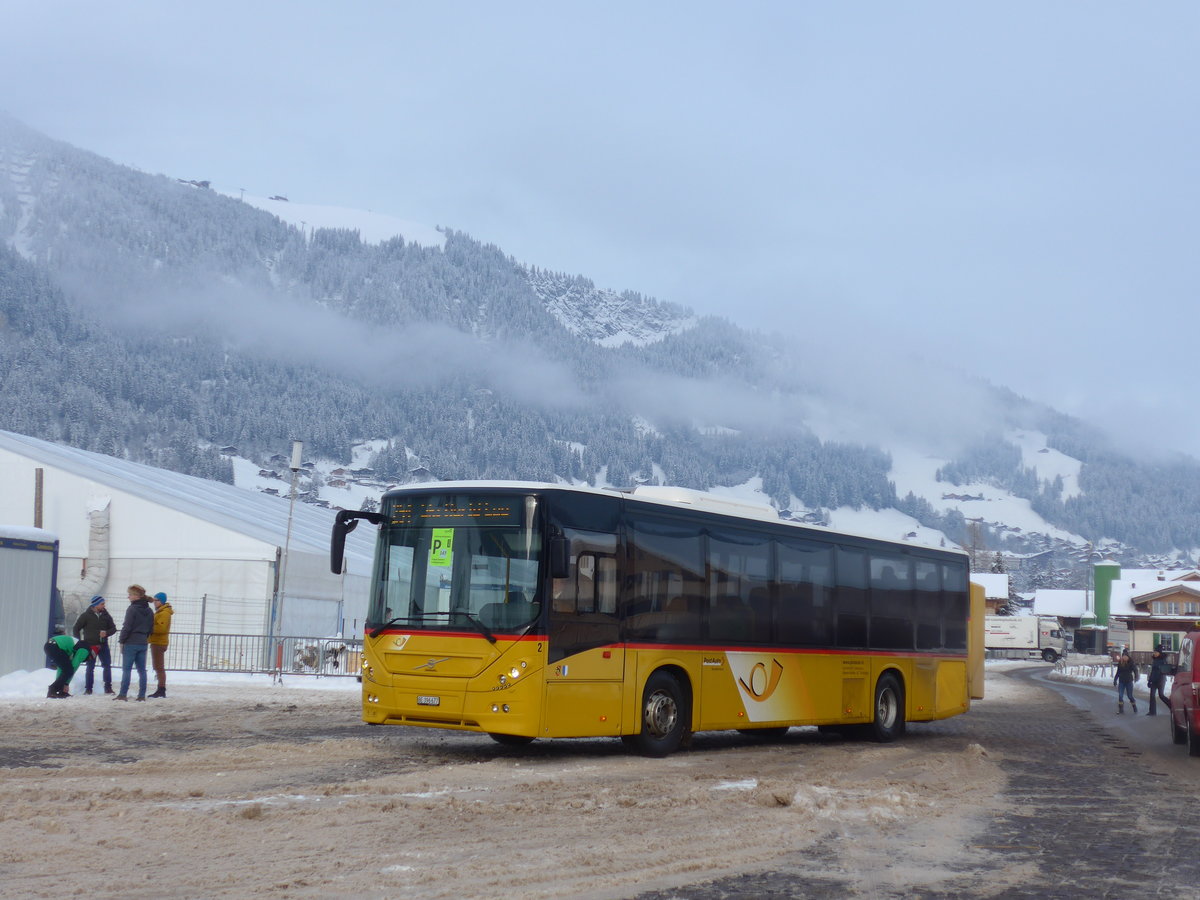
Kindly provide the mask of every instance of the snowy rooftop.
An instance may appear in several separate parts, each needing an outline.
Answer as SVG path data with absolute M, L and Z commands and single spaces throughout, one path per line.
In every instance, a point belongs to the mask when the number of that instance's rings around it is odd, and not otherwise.
M 1088 606 L 1088 591 L 1076 589 L 1064 590 L 1046 590 L 1035 591 L 1033 608 L 1036 615 L 1059 616 L 1070 618 L 1082 618 Z
M 1126 616 L 1139 614 L 1133 602 L 1147 595 L 1176 588 L 1191 592 L 1200 593 L 1200 574 L 1195 570 L 1124 570 L 1112 584 L 1109 610 L 1111 615 Z M 1035 614 L 1070 617 L 1081 617 L 1094 607 L 1094 591 L 1076 589 L 1072 590 L 1038 590 L 1033 597 Z M 1106 565 L 1116 565 L 1110 562 Z
M 58 540 L 57 535 L 44 529 L 3 524 L 0 524 L 0 539 L 16 540 L 53 543 Z
M 970 580 L 984 587 L 986 597 L 990 599 L 1007 599 L 1009 595 L 1009 575 L 1002 573 L 971 573 Z
M 0 430 L 0 448 L 61 469 L 82 478 L 116 489 L 269 544 L 283 546 L 286 540 L 289 503 L 286 499 L 91 452 Z M 335 512 L 301 503 L 295 503 L 290 548 L 317 554 L 328 553 Z M 373 557 L 373 530 L 358 529 L 347 537 L 346 556 L 369 568 Z

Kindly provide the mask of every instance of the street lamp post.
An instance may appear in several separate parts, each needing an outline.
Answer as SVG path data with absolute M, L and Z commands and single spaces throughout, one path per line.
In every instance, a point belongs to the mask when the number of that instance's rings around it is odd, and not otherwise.
M 284 550 L 281 562 L 277 611 L 275 623 L 276 653 L 276 665 L 274 681 L 282 684 L 283 652 L 283 615 L 286 590 L 286 579 L 293 519 L 297 488 L 298 473 L 302 466 L 303 442 L 295 439 L 292 443 L 292 454 L 289 468 L 292 473 L 289 501 L 289 507 Z

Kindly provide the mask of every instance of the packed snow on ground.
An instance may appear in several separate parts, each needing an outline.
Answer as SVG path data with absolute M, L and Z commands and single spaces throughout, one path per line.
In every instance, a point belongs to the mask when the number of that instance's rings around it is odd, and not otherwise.
M 222 695 L 244 695 L 249 691 L 268 689 L 274 685 L 272 674 L 257 674 L 177 671 L 168 669 L 168 687 L 183 686 L 188 688 L 188 696 L 210 699 Z M 0 676 L 0 701 L 27 698 L 46 700 L 47 688 L 54 679 L 54 669 L 46 668 L 31 672 L 20 670 Z M 342 691 L 357 697 L 362 688 L 355 678 L 346 676 L 326 677 L 284 675 L 281 685 L 291 688 L 324 691 Z M 83 695 L 86 674 L 85 667 L 80 667 L 70 684 L 71 694 Z M 119 663 L 112 666 L 114 688 L 119 688 L 122 672 Z M 148 692 L 153 692 L 156 683 L 154 673 L 147 665 Z M 95 671 L 95 685 L 102 690 L 101 666 L 97 665 Z M 130 695 L 136 694 L 138 680 L 136 671 L 132 674 Z

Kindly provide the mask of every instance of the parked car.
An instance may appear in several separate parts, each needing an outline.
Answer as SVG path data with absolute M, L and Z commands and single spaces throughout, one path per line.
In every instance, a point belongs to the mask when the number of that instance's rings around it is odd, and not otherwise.
M 1200 756 L 1200 703 L 1197 698 L 1200 693 L 1200 631 L 1192 631 L 1185 636 L 1180 647 L 1178 663 L 1170 695 L 1171 701 L 1170 719 L 1172 738 L 1177 745 L 1187 743 L 1190 756 Z

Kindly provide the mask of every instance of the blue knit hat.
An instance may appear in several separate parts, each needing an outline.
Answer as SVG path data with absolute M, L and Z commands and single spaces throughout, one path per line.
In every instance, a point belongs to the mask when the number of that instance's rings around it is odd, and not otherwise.
M 105 598 L 101 596 L 97 595 L 90 600 L 89 607 L 95 607 L 105 602 Z
M 153 595 L 153 599 L 154 599 L 162 603 L 167 603 L 167 595 L 163 592 L 159 592 Z

